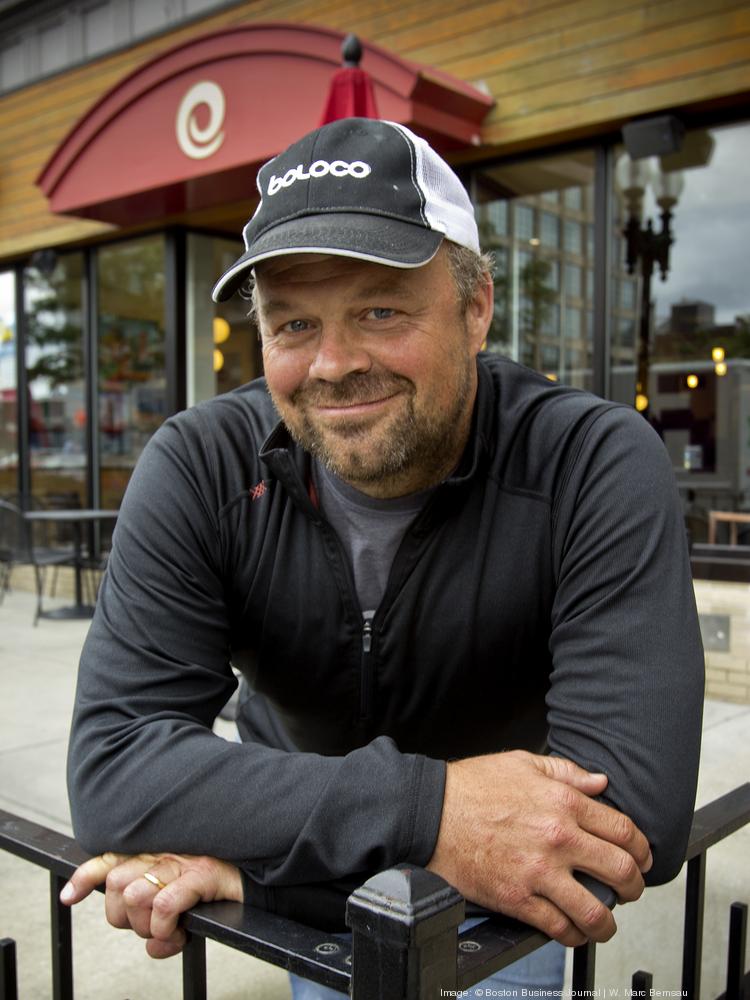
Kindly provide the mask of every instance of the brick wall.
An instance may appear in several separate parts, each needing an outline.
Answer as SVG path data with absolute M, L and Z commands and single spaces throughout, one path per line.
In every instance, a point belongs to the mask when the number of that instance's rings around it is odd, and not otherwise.
M 700 615 L 706 650 L 706 696 L 718 699 L 750 705 L 750 584 L 745 583 L 695 580 L 694 585 L 698 610 Z M 712 648 L 725 645 L 726 649 Z

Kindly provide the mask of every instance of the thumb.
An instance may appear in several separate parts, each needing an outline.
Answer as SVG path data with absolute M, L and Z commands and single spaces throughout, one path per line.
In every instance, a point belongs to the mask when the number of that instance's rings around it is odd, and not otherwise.
M 552 756 L 536 757 L 537 764 L 544 774 L 548 777 L 571 786 L 585 794 L 591 796 L 601 794 L 607 786 L 608 780 L 607 776 L 602 773 L 588 771 L 566 758 Z
M 61 902 L 66 905 L 73 905 L 84 899 L 98 886 L 105 882 L 109 871 L 127 859 L 128 855 L 106 852 L 89 860 L 78 867 L 61 891 L 59 897 Z

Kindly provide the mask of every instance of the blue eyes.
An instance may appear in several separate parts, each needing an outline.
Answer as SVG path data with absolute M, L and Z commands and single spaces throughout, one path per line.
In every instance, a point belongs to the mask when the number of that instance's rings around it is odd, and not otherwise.
M 392 319 L 396 314 L 396 309 L 385 307 L 372 307 L 364 312 L 361 316 L 361 321 L 366 322 L 380 322 Z M 295 319 L 284 324 L 280 329 L 282 333 L 295 334 L 301 334 L 306 333 L 315 328 L 316 324 L 313 320 Z
M 308 329 L 308 322 L 301 320 L 294 320 L 286 324 L 285 328 L 290 332 L 295 333 L 303 332 Z

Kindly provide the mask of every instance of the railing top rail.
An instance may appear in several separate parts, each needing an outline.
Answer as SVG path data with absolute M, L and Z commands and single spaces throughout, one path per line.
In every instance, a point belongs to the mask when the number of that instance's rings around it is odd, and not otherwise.
M 230 902 L 199 904 L 185 915 L 184 926 L 188 930 L 293 971 L 297 971 L 326 985 L 346 991 L 351 975 L 350 950 L 324 932 L 240 903 Z M 89 857 L 71 837 L 0 809 L 0 848 L 67 879 Z
M 732 834 L 750 821 L 750 782 L 746 782 L 696 811 L 694 817 L 686 853 L 686 862 L 691 860 L 721 840 Z
M 185 915 L 185 928 L 201 936 L 212 939 L 340 990 L 347 991 L 351 975 L 350 948 L 327 933 L 239 903 L 219 902 L 198 905 Z M 67 879 L 88 856 L 71 837 L 0 809 L 0 847 Z M 494 966 L 497 960 L 511 953 L 514 960 L 530 952 L 547 940 L 539 931 L 499 915 L 461 935 L 459 939 L 458 970 L 459 982 L 470 982 L 478 966 Z M 685 860 L 691 860 L 750 821 L 750 783 L 745 783 L 695 812 Z

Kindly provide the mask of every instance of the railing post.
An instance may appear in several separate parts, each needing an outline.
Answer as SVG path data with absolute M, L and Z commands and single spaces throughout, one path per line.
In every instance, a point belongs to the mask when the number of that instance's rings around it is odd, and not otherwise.
M 595 984 L 595 942 L 590 941 L 575 948 L 573 955 L 572 986 L 573 995 L 589 995 L 583 991 L 593 991 Z
M 706 862 L 706 854 L 703 852 L 690 859 L 687 868 L 683 954 L 682 985 L 683 994 L 689 1000 L 699 1000 L 702 957 L 702 947 Z
M 8 938 L 0 940 L 0 1000 L 17 1000 L 17 973 L 15 940 Z
M 206 954 L 206 939 L 196 934 L 188 933 L 186 943 L 182 953 L 183 1000 L 207 1000 Z
M 52 971 L 52 1000 L 73 1000 L 72 930 L 70 908 L 59 902 L 59 895 L 67 879 L 50 872 L 51 949 Z
M 455 989 L 458 927 L 464 916 L 464 901 L 460 894 L 435 873 L 400 865 L 375 876 L 354 892 L 347 901 L 346 921 L 352 932 L 352 1000 L 429 1000 L 440 995 L 440 989 Z
M 742 1000 L 745 963 L 748 905 L 736 901 L 730 908 L 730 920 L 729 941 L 727 965 L 726 1000 Z
M 633 973 L 632 982 L 632 991 L 634 996 L 647 998 L 651 996 L 650 992 L 653 986 L 653 974 L 642 970 Z

